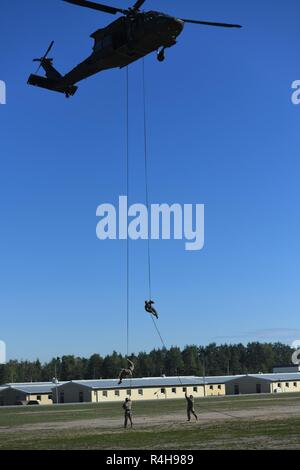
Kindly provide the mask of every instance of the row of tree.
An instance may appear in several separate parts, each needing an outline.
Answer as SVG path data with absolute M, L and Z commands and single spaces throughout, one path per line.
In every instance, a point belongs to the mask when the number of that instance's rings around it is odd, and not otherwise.
M 274 365 L 289 364 L 294 350 L 289 346 L 279 343 L 272 344 L 254 342 L 246 346 L 242 344 L 232 345 L 221 345 L 211 344 L 205 347 L 193 345 L 187 346 L 182 350 L 176 346 L 169 349 L 154 349 L 150 353 L 142 352 L 137 355 L 133 355 L 129 358 L 135 363 L 135 377 L 142 377 L 188 375 L 207 376 L 244 374 L 248 373 L 271 372 Z M 64 381 L 86 379 L 113 378 L 117 377 L 120 369 L 126 365 L 126 358 L 116 352 L 105 357 L 95 354 L 88 359 L 70 355 L 52 359 L 51 361 L 43 364 L 38 360 L 33 362 L 13 360 L 4 365 L 0 366 L 0 384 L 15 382 L 51 381 L 55 376 Z

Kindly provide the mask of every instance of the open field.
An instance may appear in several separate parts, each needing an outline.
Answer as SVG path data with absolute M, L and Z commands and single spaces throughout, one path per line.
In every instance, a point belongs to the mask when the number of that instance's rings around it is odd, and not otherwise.
M 199 399 L 196 403 L 196 409 L 199 415 L 199 422 L 186 423 L 185 401 L 177 400 L 134 403 L 134 429 L 123 430 L 123 416 L 120 403 L 95 405 L 65 405 L 46 407 L 21 407 L 0 409 L 0 450 L 11 449 L 150 449 L 154 450 L 183 449 L 187 450 L 200 449 L 300 449 L 300 394 L 274 396 L 270 395 Z

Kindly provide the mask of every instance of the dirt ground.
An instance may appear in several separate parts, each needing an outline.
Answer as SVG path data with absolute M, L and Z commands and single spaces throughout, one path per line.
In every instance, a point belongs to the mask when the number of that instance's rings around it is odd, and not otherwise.
M 202 426 L 206 424 L 231 420 L 249 419 L 264 420 L 296 418 L 300 418 L 300 403 L 299 405 L 266 407 L 265 409 L 257 408 L 226 412 L 217 411 L 202 413 L 199 414 L 199 422 L 186 423 L 186 414 L 183 412 L 163 415 L 152 417 L 144 417 L 142 416 L 134 417 L 134 422 L 135 428 L 141 427 L 145 429 L 148 427 L 159 426 L 178 426 L 184 423 L 188 426 Z M 15 433 L 19 431 L 45 431 L 56 430 L 54 431 L 77 429 L 118 429 L 122 423 L 122 417 L 118 418 L 110 419 L 105 418 L 67 421 L 59 422 L 54 422 L 20 425 L 12 427 L 4 426 L 0 427 L 0 433 Z

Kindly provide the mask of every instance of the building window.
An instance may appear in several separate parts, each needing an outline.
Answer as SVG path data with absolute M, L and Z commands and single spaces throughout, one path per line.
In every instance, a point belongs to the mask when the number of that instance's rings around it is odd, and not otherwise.
M 120 391 L 119 390 L 115 390 L 114 394 L 116 395 L 114 396 L 120 396 Z
M 103 391 L 102 393 L 103 397 L 108 397 L 108 392 L 107 391 Z
M 210 385 L 210 390 L 213 390 L 213 385 Z
M 139 389 L 138 392 L 139 395 L 143 396 L 143 390 L 141 389 Z
M 197 393 L 198 391 L 198 387 L 193 387 L 193 392 Z
M 42 398 L 41 395 L 37 395 L 37 401 L 41 401 Z
M 130 396 L 132 395 L 132 391 L 131 390 L 127 390 L 127 395 Z
M 166 391 L 163 387 L 161 390 L 161 394 L 165 394 L 166 392 Z
M 289 388 L 289 383 L 286 383 L 286 387 Z
M 177 393 L 177 389 L 176 388 L 172 388 L 172 393 L 176 394 Z
M 221 390 L 222 388 L 222 386 L 220 385 L 218 385 L 218 390 Z
M 279 383 L 277 384 L 278 388 L 281 388 L 281 383 Z
M 297 382 L 294 382 L 294 387 L 297 387 Z
M 182 389 L 185 394 L 187 392 L 187 388 L 186 387 L 182 387 L 184 388 Z
M 53 396 L 52 398 L 52 394 L 49 394 L 48 397 L 49 400 L 52 400 Z

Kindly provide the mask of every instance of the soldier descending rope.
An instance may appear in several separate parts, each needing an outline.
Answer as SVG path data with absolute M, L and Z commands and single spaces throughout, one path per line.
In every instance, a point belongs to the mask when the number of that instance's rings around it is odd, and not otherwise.
M 119 376 L 119 381 L 118 385 L 121 385 L 124 378 L 128 377 L 132 378 L 133 376 L 134 368 L 134 364 L 131 360 L 127 359 L 129 365 L 127 369 L 125 368 L 121 369 Z
M 145 308 L 146 312 L 151 314 L 157 318 L 158 320 L 158 313 L 154 307 L 153 306 L 155 302 L 151 300 L 149 301 L 145 301 Z

